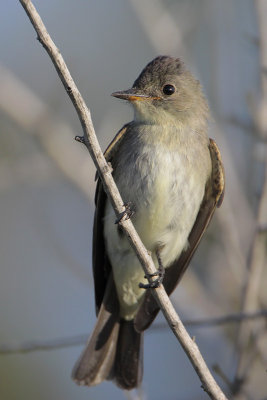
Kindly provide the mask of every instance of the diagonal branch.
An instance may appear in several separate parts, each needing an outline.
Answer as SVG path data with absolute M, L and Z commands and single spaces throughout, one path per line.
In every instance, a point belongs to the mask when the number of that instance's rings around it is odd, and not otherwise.
M 106 162 L 97 140 L 89 111 L 71 76 L 62 56 L 49 35 L 38 13 L 30 0 L 19 0 L 25 10 L 32 24 L 38 35 L 38 39 L 47 51 L 70 98 L 77 112 L 83 129 L 84 135 L 80 140 L 85 144 L 94 162 L 108 197 L 118 218 L 125 210 L 124 204 L 112 177 L 111 169 Z M 172 305 L 162 285 L 152 291 L 169 325 L 185 351 L 198 375 L 202 383 L 203 389 L 207 392 L 211 399 L 221 400 L 225 400 L 226 398 L 214 379 L 205 362 L 196 344 L 190 337 Z M 151 257 L 138 236 L 131 221 L 123 218 L 121 225 L 124 231 L 136 253 L 147 276 L 157 272 Z

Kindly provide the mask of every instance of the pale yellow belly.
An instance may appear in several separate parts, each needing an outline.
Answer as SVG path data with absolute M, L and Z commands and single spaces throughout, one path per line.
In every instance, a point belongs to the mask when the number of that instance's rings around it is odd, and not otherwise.
M 145 202 L 138 202 L 138 207 L 132 219 L 135 227 L 143 242 L 147 249 L 151 251 L 156 267 L 157 263 L 155 252 L 157 248 L 161 248 L 160 256 L 164 267 L 166 268 L 180 255 L 182 251 L 187 245 L 187 239 L 195 220 L 204 192 L 204 185 L 195 185 L 194 179 L 188 179 L 184 183 L 184 178 L 181 174 L 181 180 L 176 179 L 174 188 L 172 176 L 163 172 L 158 174 L 153 186 L 154 190 L 150 193 L 151 197 L 149 204 Z M 144 290 L 139 288 L 139 282 L 147 283 L 141 266 L 127 239 L 122 234 L 118 232 L 118 227 L 114 223 L 115 218 L 114 211 L 108 203 L 107 207 L 104 227 L 104 232 L 107 244 L 107 248 L 112 267 L 118 295 L 121 307 L 121 316 L 127 319 L 132 319 L 136 312 L 144 294 Z M 136 202 L 134 194 L 131 199 L 132 203 Z M 183 191 L 178 189 L 183 187 Z

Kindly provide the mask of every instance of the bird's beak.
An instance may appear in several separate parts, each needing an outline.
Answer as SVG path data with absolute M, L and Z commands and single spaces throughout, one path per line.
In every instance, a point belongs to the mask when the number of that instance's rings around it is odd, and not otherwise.
M 132 88 L 124 91 L 120 91 L 112 93 L 111 95 L 118 98 L 130 101 L 130 102 L 137 101 L 153 100 L 157 100 L 161 98 L 156 96 L 151 96 L 141 93 L 136 88 Z

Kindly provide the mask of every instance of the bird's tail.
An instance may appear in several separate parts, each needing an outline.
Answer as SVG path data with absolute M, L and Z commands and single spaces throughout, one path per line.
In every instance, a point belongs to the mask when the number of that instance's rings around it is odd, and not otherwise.
M 114 368 L 114 376 L 113 378 L 119 387 L 129 390 L 140 386 L 142 380 L 143 372 L 143 332 L 139 333 L 135 329 L 133 320 L 130 321 L 120 320 L 120 325 Z
M 110 306 L 114 299 L 108 299 L 106 295 L 99 311 L 97 322 L 93 332 L 85 348 L 73 369 L 72 377 L 77 384 L 91 386 L 99 384 L 103 381 L 112 379 L 121 388 L 129 390 L 139 386 L 142 380 L 143 366 L 143 334 L 136 331 L 134 327 L 133 321 L 127 321 L 120 319 L 118 311 L 114 311 L 114 307 Z

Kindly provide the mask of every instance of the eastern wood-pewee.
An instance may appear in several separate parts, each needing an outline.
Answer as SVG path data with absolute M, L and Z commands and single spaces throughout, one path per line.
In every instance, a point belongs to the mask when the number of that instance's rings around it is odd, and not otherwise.
M 166 56 L 159 56 L 148 64 L 129 90 L 112 93 L 113 96 L 130 101 L 134 108 L 134 120 L 123 127 L 115 137 L 105 152 L 106 159 L 111 162 L 114 178 L 124 201 L 130 204 L 133 211 L 132 221 L 145 246 L 151 253 L 156 265 L 165 269 L 163 284 L 168 294 L 172 292 L 181 278 L 217 206 L 221 205 L 224 189 L 224 175 L 219 151 L 214 141 L 207 136 L 209 110 L 200 84 L 191 74 L 180 60 Z M 159 310 L 150 289 L 144 290 L 146 281 L 143 270 L 130 244 L 118 225 L 112 208 L 103 189 L 102 182 L 98 180 L 96 192 L 96 206 L 93 236 L 93 266 L 95 286 L 95 298 L 98 317 L 96 325 L 85 349 L 73 370 L 73 378 L 78 384 L 91 386 L 99 383 L 106 379 L 111 379 L 123 389 L 131 389 L 138 386 L 142 380 L 143 358 L 143 332 L 153 321 Z

